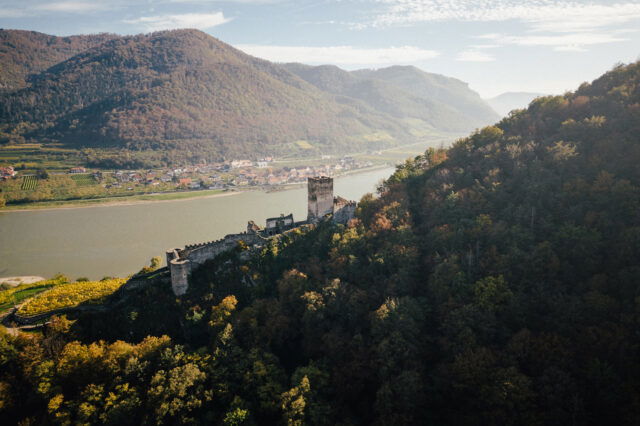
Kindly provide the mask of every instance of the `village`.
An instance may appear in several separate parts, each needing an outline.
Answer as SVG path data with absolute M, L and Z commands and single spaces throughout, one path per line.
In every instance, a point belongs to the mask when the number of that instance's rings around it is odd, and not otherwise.
M 135 171 L 127 171 L 119 170 L 112 172 L 113 184 L 104 184 L 116 187 L 132 186 L 131 184 L 171 187 L 178 189 L 227 189 L 251 187 L 278 186 L 292 184 L 304 183 L 308 177 L 320 175 L 329 176 L 337 176 L 347 172 L 372 167 L 372 162 L 361 162 L 347 156 L 334 163 L 312 166 L 282 167 L 274 167 L 272 158 L 261 159 L 257 161 L 245 160 L 234 160 L 222 163 L 204 164 L 161 170 Z M 103 172 L 95 172 L 95 178 L 99 180 L 104 179 Z M 86 173 L 86 170 L 71 170 L 76 173 Z
M 257 160 L 235 159 L 217 163 L 201 164 L 170 168 L 138 170 L 109 170 L 91 169 L 78 166 L 50 171 L 42 169 L 32 170 L 23 170 L 18 167 L 0 167 L 0 194 L 7 203 L 21 203 L 54 200 L 67 200 L 134 195 L 206 190 L 221 191 L 228 191 L 260 188 L 268 191 L 279 190 L 289 185 L 298 185 L 306 182 L 307 178 L 315 176 L 328 176 L 335 177 L 348 173 L 369 169 L 381 164 L 348 156 L 333 158 L 325 156 L 312 165 L 307 164 L 279 162 L 270 157 Z
M 180 189 L 228 189 L 238 187 L 261 186 L 275 186 L 300 183 L 304 183 L 308 177 L 320 175 L 329 176 L 338 176 L 347 172 L 373 167 L 373 163 L 369 161 L 356 161 L 353 157 L 345 156 L 334 163 L 314 166 L 280 167 L 273 167 L 273 159 L 269 157 L 256 161 L 246 160 L 233 160 L 221 163 L 203 164 L 166 169 L 150 170 L 115 170 L 111 171 L 97 170 L 90 170 L 84 167 L 72 167 L 65 173 L 71 175 L 76 180 L 80 180 L 82 175 L 88 175 L 89 179 L 94 179 L 96 183 L 100 183 L 106 188 L 129 188 L 140 185 Z M 0 168 L 0 179 L 5 180 L 33 175 L 33 173 L 22 174 L 10 166 Z M 60 172 L 52 174 L 66 174 Z

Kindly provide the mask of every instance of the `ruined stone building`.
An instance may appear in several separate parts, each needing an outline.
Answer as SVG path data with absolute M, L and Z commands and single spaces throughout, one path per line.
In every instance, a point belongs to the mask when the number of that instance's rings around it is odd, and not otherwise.
M 354 216 L 357 203 L 340 197 L 333 197 L 333 179 L 329 177 L 316 177 L 308 179 L 308 216 L 306 221 L 300 222 L 295 222 L 292 214 L 267 219 L 265 229 L 261 228 L 252 221 L 248 222 L 247 231 L 237 234 L 229 234 L 220 240 L 190 245 L 184 247 L 167 250 L 166 255 L 167 265 L 170 271 L 172 288 L 175 295 L 179 296 L 186 293 L 189 283 L 189 276 L 193 270 L 207 261 L 236 247 L 240 241 L 252 248 L 261 247 L 274 236 L 306 224 L 316 224 L 323 220 L 330 219 L 337 223 L 345 224 Z
M 333 179 L 329 177 L 315 177 L 313 178 L 308 178 L 308 212 L 307 221 L 310 223 L 316 223 L 323 219 L 327 215 L 332 214 L 334 210 L 333 185 Z
M 280 217 L 275 217 L 266 219 L 266 226 L 264 232 L 266 235 L 271 236 L 279 234 L 288 230 L 293 229 L 296 225 L 293 218 L 293 214 L 289 214 L 288 216 L 284 216 L 284 214 L 281 214 Z

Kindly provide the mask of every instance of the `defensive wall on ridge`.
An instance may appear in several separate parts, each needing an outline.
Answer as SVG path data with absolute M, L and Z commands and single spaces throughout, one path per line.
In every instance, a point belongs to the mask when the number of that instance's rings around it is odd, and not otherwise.
M 295 222 L 292 215 L 266 219 L 266 229 L 261 229 L 252 221 L 248 222 L 247 231 L 237 234 L 230 234 L 219 240 L 185 246 L 184 248 L 174 248 L 166 251 L 166 257 L 167 265 L 170 271 L 171 283 L 174 294 L 178 296 L 185 294 L 189 285 L 189 277 L 191 272 L 208 260 L 213 259 L 223 253 L 233 249 L 241 242 L 251 247 L 257 247 L 262 245 L 274 236 L 295 228 L 308 224 L 315 224 L 330 217 L 334 222 L 345 224 L 353 217 L 357 206 L 356 202 L 333 196 L 333 179 L 329 177 L 308 178 L 308 216 L 306 221 Z
M 188 287 L 188 278 L 192 270 L 203 264 L 208 260 L 213 258 L 236 247 L 240 241 L 250 246 L 261 245 L 266 239 L 254 231 L 248 231 L 237 234 L 230 234 L 219 240 L 185 246 L 183 249 L 175 248 L 166 251 L 167 261 L 171 274 L 172 289 L 176 295 L 181 295 L 185 293 Z

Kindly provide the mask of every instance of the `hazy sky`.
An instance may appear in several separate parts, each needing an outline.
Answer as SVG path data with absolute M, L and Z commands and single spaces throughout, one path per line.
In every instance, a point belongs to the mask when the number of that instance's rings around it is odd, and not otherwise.
M 460 78 L 486 98 L 506 91 L 529 91 L 547 93 L 562 93 L 598 76 L 618 62 L 636 61 L 640 56 L 640 0 L 532 0 L 528 1 L 496 0 L 245 0 L 226 1 L 206 0 L 85 0 L 55 1 L 33 0 L 0 0 L 0 27 L 5 28 L 34 30 L 57 35 L 109 32 L 129 34 L 175 28 L 198 28 L 253 55 L 279 62 L 292 61 L 314 64 L 331 63 L 347 69 L 384 67 L 394 64 L 412 64 L 426 70 Z

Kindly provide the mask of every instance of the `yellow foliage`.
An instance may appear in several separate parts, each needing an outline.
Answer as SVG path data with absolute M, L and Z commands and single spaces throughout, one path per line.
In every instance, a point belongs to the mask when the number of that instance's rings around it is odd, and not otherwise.
M 126 279 L 112 279 L 104 281 L 80 282 L 59 285 L 47 291 L 42 293 L 25 303 L 18 311 L 19 315 L 31 316 L 59 309 L 78 306 L 83 303 L 98 303 L 105 297 L 115 292 L 120 286 L 126 282 Z
M 32 289 L 50 287 L 63 283 L 63 281 L 58 278 L 55 278 L 50 280 L 40 281 L 34 283 L 28 284 L 21 284 L 16 286 L 9 289 L 0 291 L 0 305 L 11 301 L 14 294 L 25 290 Z

